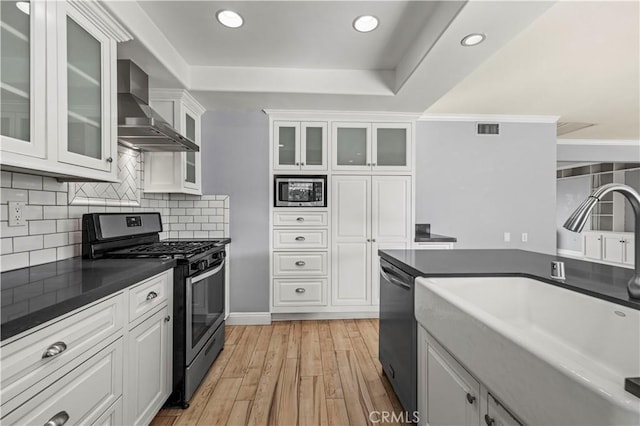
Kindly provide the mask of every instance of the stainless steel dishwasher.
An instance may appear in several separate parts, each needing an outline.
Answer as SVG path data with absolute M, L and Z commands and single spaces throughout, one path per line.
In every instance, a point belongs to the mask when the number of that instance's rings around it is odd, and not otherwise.
M 414 314 L 414 277 L 381 258 L 380 263 L 380 308 L 379 331 L 379 358 L 384 371 L 405 411 L 412 413 L 417 411 L 417 324 Z

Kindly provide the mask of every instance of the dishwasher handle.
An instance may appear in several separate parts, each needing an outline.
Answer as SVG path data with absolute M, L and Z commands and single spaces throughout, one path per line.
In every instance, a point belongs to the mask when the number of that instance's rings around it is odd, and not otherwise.
M 405 282 L 398 277 L 390 270 L 385 268 L 381 264 L 380 269 L 380 273 L 382 277 L 390 283 L 408 290 L 411 290 L 411 285 Z

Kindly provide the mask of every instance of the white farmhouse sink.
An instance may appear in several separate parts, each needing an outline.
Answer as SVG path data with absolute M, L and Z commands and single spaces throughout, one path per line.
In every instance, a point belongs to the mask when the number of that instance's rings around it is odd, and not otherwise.
M 530 424 L 569 425 L 640 425 L 640 399 L 624 390 L 624 378 L 640 376 L 640 311 L 622 306 L 531 279 L 515 277 L 488 277 L 484 278 L 416 278 L 415 312 L 417 320 L 480 381 L 521 419 Z

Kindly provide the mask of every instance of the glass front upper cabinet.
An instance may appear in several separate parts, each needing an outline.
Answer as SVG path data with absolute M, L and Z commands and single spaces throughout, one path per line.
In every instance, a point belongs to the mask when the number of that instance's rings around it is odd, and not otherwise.
M 190 151 L 185 153 L 185 186 L 196 186 L 197 184 L 198 168 L 196 152 Z M 196 128 L 196 119 L 188 113 L 185 113 L 185 136 L 190 140 L 195 142 L 199 145 Z
M 65 110 L 65 124 L 60 127 L 61 140 L 67 142 L 60 144 L 60 160 L 62 161 L 102 170 L 110 170 L 114 161 L 112 157 L 110 140 L 111 130 L 110 126 L 109 81 L 105 76 L 110 70 L 104 68 L 109 62 L 109 39 L 74 9 L 68 8 L 64 16 L 65 33 L 64 48 L 66 60 L 60 62 L 59 75 L 66 84 L 60 87 L 61 112 Z
M 387 123 L 381 124 L 375 123 L 373 126 L 373 134 L 372 167 L 376 170 L 391 170 L 395 171 L 406 170 L 410 170 L 411 162 L 411 124 L 407 123 Z
M 327 124 L 323 122 L 294 122 L 274 121 L 274 170 L 327 170 Z
M 2 135 L 2 150 L 40 157 L 44 157 L 45 145 L 45 65 L 45 2 L 27 2 L 0 1 L 0 135 Z
M 360 170 L 371 167 L 371 125 L 368 123 L 333 123 L 332 129 L 333 151 L 333 170 Z

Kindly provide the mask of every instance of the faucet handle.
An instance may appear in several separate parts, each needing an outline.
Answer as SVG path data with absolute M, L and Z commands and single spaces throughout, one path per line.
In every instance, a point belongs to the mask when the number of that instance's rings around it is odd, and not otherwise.
M 559 280 L 565 280 L 565 269 L 564 262 L 560 261 L 552 261 L 551 264 L 551 278 Z

